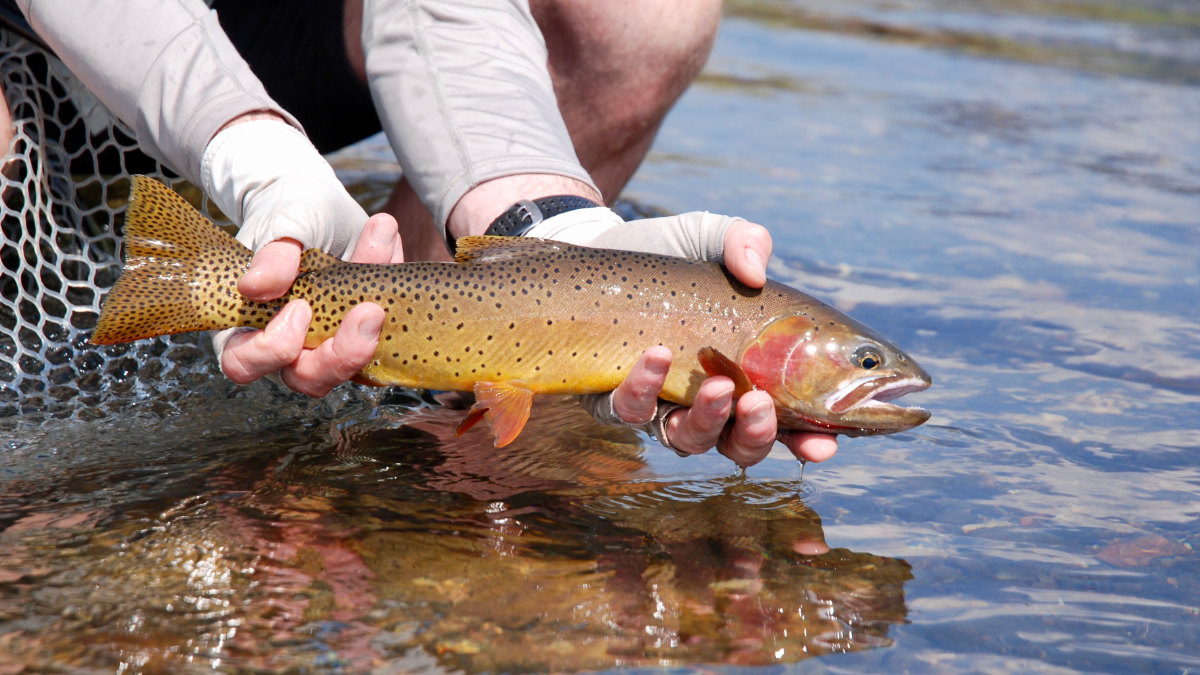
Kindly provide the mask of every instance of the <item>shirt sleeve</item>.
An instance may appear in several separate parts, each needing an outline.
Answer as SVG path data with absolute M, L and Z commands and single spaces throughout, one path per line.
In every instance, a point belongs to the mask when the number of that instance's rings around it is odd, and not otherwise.
M 67 67 L 118 117 L 133 129 L 140 148 L 199 186 L 202 156 L 209 141 L 223 124 L 245 112 L 269 110 L 277 112 L 299 129 L 300 124 L 273 101 L 222 30 L 215 14 L 201 0 L 19 0 L 19 5 L 30 24 Z
M 363 39 L 369 85 L 386 134 L 410 183 L 443 230 L 451 210 L 468 189 L 489 179 L 516 174 L 558 174 L 593 183 L 578 160 L 557 103 L 547 65 L 548 54 L 542 34 L 525 1 L 364 0 Z

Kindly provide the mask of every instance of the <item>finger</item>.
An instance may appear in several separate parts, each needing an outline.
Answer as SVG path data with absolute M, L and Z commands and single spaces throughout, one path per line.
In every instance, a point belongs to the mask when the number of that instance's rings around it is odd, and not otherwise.
M 720 452 L 743 468 L 756 464 L 762 461 L 772 449 L 777 436 L 777 425 L 774 404 L 769 394 L 761 391 L 751 391 L 742 396 L 737 403 L 734 423 L 728 430 L 718 446 Z
M 651 421 L 657 409 L 658 396 L 665 382 L 672 358 L 671 349 L 660 345 L 646 350 L 634 365 L 625 379 L 614 391 L 612 401 L 613 409 L 622 420 L 630 424 L 639 424 Z
M 836 454 L 838 447 L 837 437 L 835 435 L 807 432 L 797 432 L 784 435 L 780 440 L 785 444 L 797 459 L 808 462 L 822 462 L 832 457 Z
M 290 287 L 297 275 L 302 245 L 294 239 L 287 238 L 269 242 L 255 252 L 248 269 L 239 280 L 237 288 L 240 293 L 251 300 L 266 301 L 281 297 Z
M 311 309 L 303 300 L 294 300 L 286 305 L 267 325 L 266 329 L 233 334 L 225 344 L 220 361 L 222 369 L 229 379 L 239 384 L 247 384 L 276 371 L 296 360 L 301 353 L 311 317 Z
M 372 303 L 364 303 L 356 306 L 345 315 L 334 337 L 326 340 L 316 348 L 302 353 L 294 363 L 283 368 L 280 373 L 283 382 L 290 388 L 300 393 L 315 397 L 324 396 L 336 386 L 350 379 L 369 364 L 375 353 L 384 316 L 384 309 Z
M 746 285 L 756 288 L 762 287 L 766 281 L 766 267 L 773 248 L 773 243 L 769 232 L 763 226 L 739 219 L 730 224 L 725 236 L 724 247 L 724 264 L 737 279 Z
M 667 439 L 672 447 L 688 454 L 699 454 L 717 445 L 719 439 L 733 409 L 733 400 L 734 384 L 729 378 L 717 376 L 707 379 L 701 384 L 691 408 L 674 412 L 666 423 Z
M 398 231 L 398 224 L 394 217 L 386 213 L 379 213 L 370 217 L 360 235 L 350 260 L 357 263 L 390 264 L 403 262 L 403 248 Z

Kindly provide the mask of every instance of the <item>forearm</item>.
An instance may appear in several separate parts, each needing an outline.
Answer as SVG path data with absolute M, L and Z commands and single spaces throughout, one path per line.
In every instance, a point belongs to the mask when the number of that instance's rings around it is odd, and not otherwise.
M 380 108 L 384 128 L 415 193 L 430 210 L 439 228 L 450 224 L 451 235 L 462 236 L 487 223 L 517 199 L 565 193 L 599 197 L 588 174 L 580 167 L 556 101 L 546 64 L 547 54 L 541 34 L 525 3 L 408 2 L 400 3 L 366 0 L 363 35 L 368 82 Z
M 20 6 L 33 27 L 72 72 L 120 119 L 132 127 L 143 150 L 199 185 L 202 154 L 209 141 L 225 123 L 249 112 L 270 110 L 298 128 L 300 124 L 275 104 L 220 28 L 214 13 L 198 0 L 123 0 L 117 3 L 98 0 L 21 0 Z
M 601 204 L 602 199 L 596 188 L 591 184 L 569 177 L 551 174 L 521 174 L 494 179 L 477 185 L 464 194 L 451 213 L 446 228 L 453 238 L 482 234 L 494 220 L 513 204 L 520 200 L 530 200 L 553 195 L 577 195 Z

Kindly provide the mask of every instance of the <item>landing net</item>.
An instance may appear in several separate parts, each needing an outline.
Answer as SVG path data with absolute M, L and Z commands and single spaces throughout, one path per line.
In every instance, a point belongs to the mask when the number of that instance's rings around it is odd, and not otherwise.
M 0 163 L 0 272 L 0 428 L 12 428 L 16 420 L 34 424 L 48 416 L 93 419 L 107 415 L 132 398 L 168 406 L 190 386 L 214 380 L 215 366 L 206 340 L 197 335 L 145 341 L 114 347 L 94 347 L 86 341 L 97 319 L 103 291 L 111 286 L 119 272 L 122 217 L 132 172 L 155 176 L 174 187 L 207 212 L 202 196 L 168 169 L 139 151 L 132 133 L 99 103 L 58 61 L 36 42 L 0 22 L 0 84 L 13 119 L 13 136 Z

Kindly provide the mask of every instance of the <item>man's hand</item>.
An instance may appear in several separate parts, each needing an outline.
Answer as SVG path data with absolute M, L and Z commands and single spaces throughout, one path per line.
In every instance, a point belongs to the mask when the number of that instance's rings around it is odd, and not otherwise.
M 306 301 L 296 300 L 291 302 L 261 330 L 234 332 L 223 345 L 220 364 L 227 377 L 242 385 L 276 372 L 290 389 L 312 396 L 323 396 L 336 386 L 350 379 L 370 362 L 376 348 L 385 311 L 374 303 L 361 303 L 347 313 L 335 336 L 314 349 L 304 349 L 304 343 L 312 313 Z M 282 297 L 297 275 L 301 245 L 290 238 L 267 243 L 256 252 L 249 268 L 238 283 L 238 291 L 252 300 L 267 300 Z M 353 263 L 403 263 L 403 253 L 395 219 L 386 214 L 378 214 L 368 219 L 350 259 Z
M 297 276 L 302 248 L 314 247 L 357 262 L 389 263 L 403 260 L 396 220 L 387 214 L 369 218 L 339 180 L 333 170 L 303 134 L 273 112 L 243 114 L 222 127 L 206 147 L 202 163 L 204 189 L 226 215 L 239 224 L 238 239 L 256 252 L 237 289 L 249 299 L 264 301 L 282 297 Z M 348 312 L 336 336 L 312 350 L 303 347 L 312 313 L 306 302 L 290 302 L 262 331 L 235 329 L 219 332 L 214 339 L 224 373 L 241 385 L 278 372 L 283 383 L 301 393 L 320 397 L 358 372 L 369 362 L 374 352 L 385 312 L 378 305 L 362 304 Z
M 729 378 L 719 376 L 704 380 L 692 406 L 672 412 L 663 425 L 672 448 L 687 454 L 702 453 L 713 447 L 740 466 L 745 467 L 761 462 L 771 450 L 778 434 L 773 400 L 765 391 L 748 392 L 736 401 L 736 410 L 732 399 L 734 384 Z M 624 381 L 613 393 L 613 409 L 622 419 L 632 423 L 649 421 L 657 411 L 659 392 L 664 384 L 671 361 L 671 349 L 659 346 L 647 350 Z M 766 262 L 770 257 L 772 245 L 769 233 L 762 226 L 736 219 L 726 232 L 724 246 L 724 263 L 733 275 L 748 286 L 761 287 L 766 281 Z M 778 437 L 799 460 L 818 462 L 831 458 L 837 451 L 836 435 L 796 432 Z M 735 414 L 733 425 L 727 424 L 731 414 Z
M 591 246 L 653 252 L 721 262 L 741 282 L 752 287 L 762 287 L 766 280 L 766 264 L 772 252 L 770 233 L 760 225 L 707 213 L 694 213 L 681 216 L 625 222 L 608 209 L 586 209 L 559 215 L 530 230 L 527 236 L 541 236 Z M 705 379 L 691 408 L 671 410 L 659 429 L 667 439 L 662 441 L 683 454 L 698 454 L 714 447 L 743 468 L 761 461 L 770 451 L 778 435 L 773 399 L 765 392 L 751 391 L 733 403 L 733 382 L 723 376 Z M 669 348 L 655 347 L 646 351 L 622 384 L 612 394 L 611 411 L 628 424 L 649 423 L 659 412 L 659 395 L 672 360 Z M 811 433 L 789 433 L 778 437 L 799 460 L 821 462 L 836 454 L 837 442 L 834 435 Z M 594 403 L 598 417 L 605 418 L 604 404 Z

